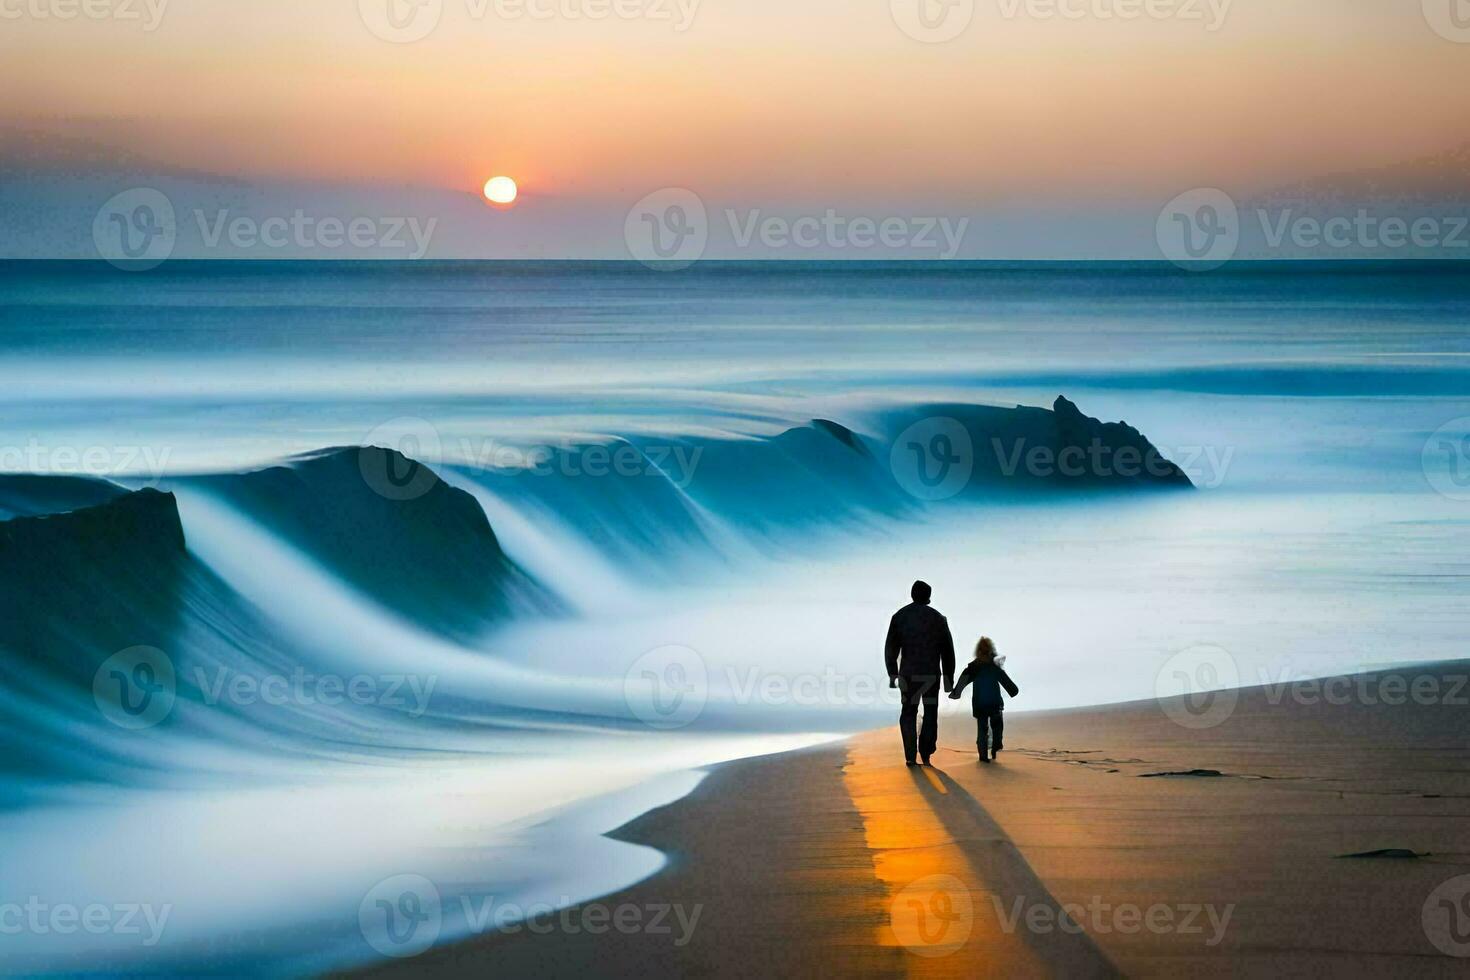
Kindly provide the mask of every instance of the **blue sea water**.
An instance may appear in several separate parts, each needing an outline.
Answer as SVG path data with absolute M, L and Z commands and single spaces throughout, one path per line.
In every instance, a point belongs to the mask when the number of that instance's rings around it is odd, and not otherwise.
M 431 676 L 435 706 L 424 714 L 331 712 L 297 700 L 285 715 L 179 708 L 180 725 L 142 740 L 14 698 L 8 729 L 72 738 L 58 758 L 97 753 L 90 765 L 12 775 L 0 819 L 1 901 L 144 901 L 174 910 L 159 945 L 140 948 L 134 937 L 28 934 L 15 944 L 17 969 L 242 966 L 294 973 L 383 956 L 357 914 L 376 883 L 406 872 L 555 904 L 603 893 L 658 869 L 659 857 L 597 836 L 703 764 L 889 723 L 894 709 L 881 682 L 881 631 L 914 577 L 929 579 L 963 649 L 982 632 L 995 636 L 1030 709 L 1154 697 L 1170 658 L 1193 649 L 1223 650 L 1235 683 L 1249 684 L 1464 655 L 1470 526 L 1470 277 L 1461 264 L 1242 264 L 1199 275 L 1156 264 L 704 263 L 674 274 L 623 263 L 171 263 L 142 274 L 86 263 L 0 263 L 0 473 L 82 474 L 175 492 L 191 556 L 210 577 L 195 585 L 177 659 L 245 667 L 283 657 L 320 673 Z M 557 599 L 559 612 L 515 617 L 475 641 L 435 632 L 196 477 L 244 471 L 329 446 L 388 445 L 433 466 L 482 506 L 509 558 Z M 1191 476 L 1195 493 L 930 503 L 832 467 L 821 440 L 780 435 L 820 417 L 874 439 L 927 406 L 1050 406 L 1063 394 L 1090 416 L 1133 424 Z M 636 687 L 646 666 L 697 670 L 697 710 L 642 724 Z M 659 462 L 613 480 L 578 448 L 620 438 Z M 472 928 L 447 914 L 443 941 Z

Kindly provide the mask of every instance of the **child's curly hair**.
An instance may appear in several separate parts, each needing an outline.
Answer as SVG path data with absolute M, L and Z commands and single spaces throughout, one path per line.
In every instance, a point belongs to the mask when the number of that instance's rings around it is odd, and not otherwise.
M 982 636 L 977 643 L 975 649 L 973 659 L 994 662 L 997 660 L 997 650 L 994 642 L 989 636 Z

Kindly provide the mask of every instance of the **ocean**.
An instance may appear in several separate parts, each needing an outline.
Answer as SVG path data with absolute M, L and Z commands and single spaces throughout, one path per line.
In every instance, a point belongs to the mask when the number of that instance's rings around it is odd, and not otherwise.
M 0 519 L 38 517 L 153 488 L 174 494 L 183 552 L 158 540 L 175 507 L 158 501 L 117 539 L 0 551 L 10 603 L 0 634 L 0 677 L 11 690 L 0 742 L 9 761 L 0 806 L 0 906 L 137 905 L 157 928 L 77 934 L 35 929 L 7 940 L 7 969 L 313 972 L 411 952 L 390 918 L 405 893 L 432 910 L 435 943 L 487 929 L 477 895 L 519 910 L 600 896 L 659 870 L 663 856 L 601 835 L 696 786 L 702 766 L 893 723 L 881 652 L 887 619 L 922 577 L 950 622 L 962 660 L 981 633 L 994 637 L 1021 689 L 1017 712 L 1282 681 L 1464 655 L 1470 522 L 1470 274 L 1460 263 L 1242 263 L 1200 275 L 1153 263 L 707 263 L 668 273 L 629 263 L 172 262 L 142 274 L 89 263 L 0 262 Z M 1099 455 L 1070 483 L 1044 435 L 1072 403 Z M 118 715 L 107 686 L 163 676 L 170 696 L 159 717 Z M 1120 435 L 1124 420 L 1193 484 L 1128 470 Z M 1025 746 L 1025 715 L 1015 715 L 1009 740 Z

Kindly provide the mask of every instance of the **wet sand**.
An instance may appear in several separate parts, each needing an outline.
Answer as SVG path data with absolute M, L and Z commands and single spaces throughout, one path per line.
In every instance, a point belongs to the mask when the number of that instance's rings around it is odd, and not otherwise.
M 1470 662 L 1366 675 L 1330 688 L 1248 689 L 1228 710 L 1158 701 L 1047 713 L 1008 712 L 1007 747 L 995 764 L 977 762 L 971 718 L 947 715 L 932 769 L 904 767 L 895 731 L 870 732 L 839 745 L 722 765 L 690 796 L 627 825 L 614 836 L 658 847 L 672 857 L 665 872 L 599 903 L 614 917 L 619 907 L 679 906 L 694 928 L 657 930 L 491 934 L 371 970 L 382 975 L 719 976 L 1464 976 L 1470 960 L 1448 956 L 1431 938 L 1470 954 L 1470 900 L 1437 888 L 1470 871 Z M 1400 696 L 1395 674 L 1432 697 Z
M 819 975 L 837 970 L 858 977 L 890 977 L 904 974 L 903 950 L 874 943 L 879 927 L 886 921 L 885 888 L 875 876 L 862 818 L 842 786 L 847 747 L 838 745 L 720 765 L 686 798 L 645 815 L 611 836 L 656 846 L 670 855 L 670 865 L 663 873 L 598 903 L 614 914 L 619 907 L 682 906 L 687 920 L 699 910 L 692 940 L 681 946 L 677 915 L 666 916 L 667 933 L 650 931 L 570 934 L 559 926 L 548 934 L 488 935 L 369 971 L 380 976 L 549 976 L 560 977 L 753 976 Z

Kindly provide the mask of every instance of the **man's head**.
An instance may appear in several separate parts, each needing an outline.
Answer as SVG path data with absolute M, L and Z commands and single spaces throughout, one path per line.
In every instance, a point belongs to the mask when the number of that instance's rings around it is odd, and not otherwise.
M 915 602 L 927 605 L 931 601 L 932 590 L 929 584 L 923 581 L 916 581 L 911 588 L 911 597 Z

